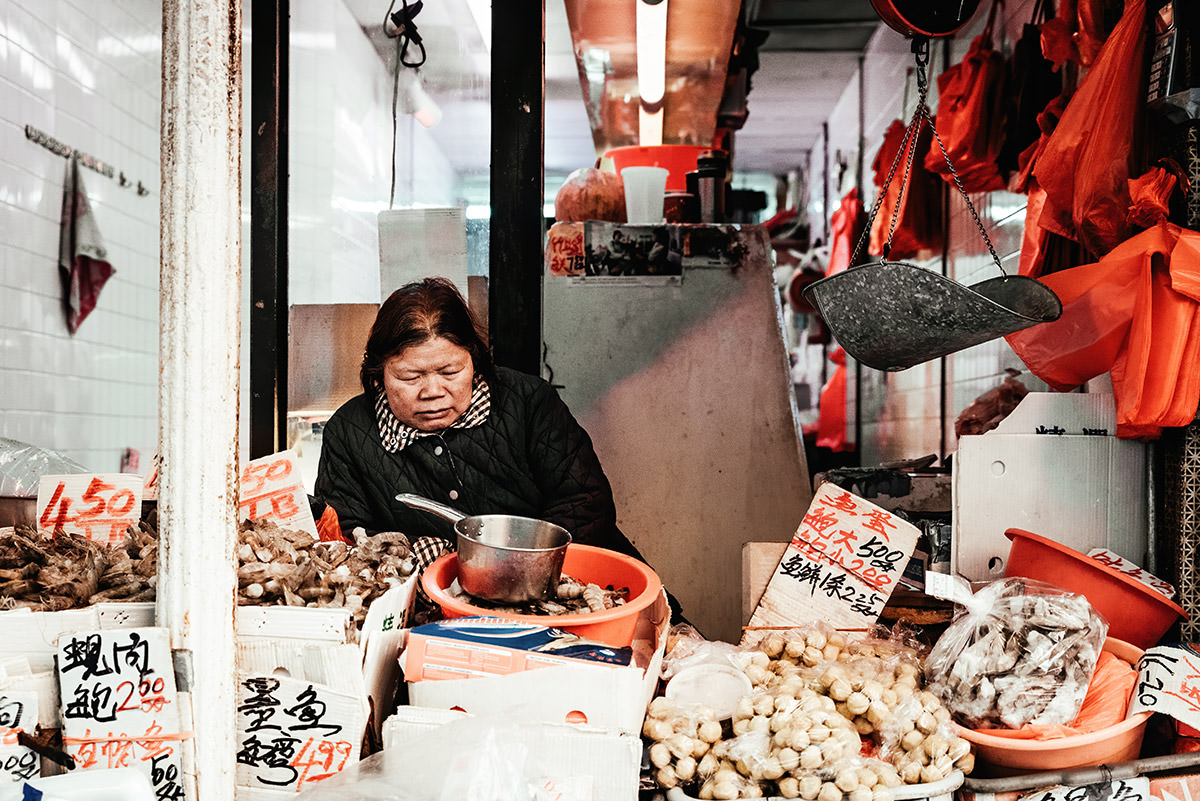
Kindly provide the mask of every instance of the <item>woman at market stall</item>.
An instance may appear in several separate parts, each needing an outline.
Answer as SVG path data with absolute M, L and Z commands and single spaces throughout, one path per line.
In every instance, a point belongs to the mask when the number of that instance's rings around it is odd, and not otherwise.
M 509 514 L 548 520 L 570 531 L 574 542 L 608 548 L 642 559 L 638 551 L 618 528 L 612 491 L 588 436 L 547 381 L 493 364 L 481 328 L 455 286 L 443 278 L 430 278 L 398 288 L 381 306 L 368 338 L 360 372 L 364 392 L 344 404 L 326 423 L 314 494 L 335 510 L 343 534 L 352 539 L 353 529 L 402 532 L 409 537 L 421 568 L 455 547 L 452 526 L 431 514 L 409 508 L 396 499 L 397 493 L 413 493 L 447 504 L 467 514 Z

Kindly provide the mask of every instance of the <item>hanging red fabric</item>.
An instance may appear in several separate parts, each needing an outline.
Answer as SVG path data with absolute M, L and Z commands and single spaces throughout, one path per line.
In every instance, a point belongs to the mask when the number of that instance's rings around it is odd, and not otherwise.
M 925 158 L 925 167 L 951 184 L 953 180 L 947 160 L 952 163 L 966 192 L 987 192 L 1004 188 L 1005 184 L 998 162 L 1004 136 L 1004 113 L 1006 70 L 1004 56 L 993 48 L 993 28 L 997 10 L 1003 0 L 994 0 L 983 32 L 973 40 L 964 59 L 949 68 L 938 77 L 937 129 L 946 155 L 934 144 Z
M 1033 174 L 1048 196 L 1041 223 L 1045 228 L 1075 240 L 1096 256 L 1103 256 L 1130 236 L 1130 227 L 1125 217 L 1130 201 L 1127 181 L 1131 174 L 1130 162 L 1145 100 L 1140 90 L 1141 72 L 1130 65 L 1142 64 L 1146 39 L 1145 0 L 1128 0 L 1122 17 L 1071 100 L 1040 155 Z
M 831 217 L 830 228 L 830 253 L 825 275 L 832 275 L 849 268 L 854 248 L 865 224 L 865 211 L 857 189 L 852 187 L 842 199 L 838 208 Z

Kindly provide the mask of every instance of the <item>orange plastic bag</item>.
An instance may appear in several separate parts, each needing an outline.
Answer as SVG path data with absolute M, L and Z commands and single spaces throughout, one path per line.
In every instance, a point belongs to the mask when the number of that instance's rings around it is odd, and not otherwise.
M 838 209 L 831 215 L 830 230 L 830 255 L 826 275 L 833 275 L 850 267 L 853 254 L 865 224 L 865 211 L 857 189 L 852 187 L 842 199 Z
M 1128 180 L 1131 203 L 1126 218 L 1132 227 L 1146 228 L 1167 219 L 1169 215 L 1169 202 L 1177 183 L 1177 177 L 1162 167 L 1154 167 L 1139 177 Z
M 893 214 L 897 217 L 888 258 L 898 260 L 915 257 L 922 249 L 937 249 L 942 246 L 941 183 L 939 178 L 924 168 L 924 161 L 931 148 L 932 136 L 930 125 L 924 124 L 918 136 L 909 138 L 909 146 L 913 151 L 913 164 L 902 196 L 903 166 L 907 158 L 907 149 L 881 203 L 871 226 L 869 248 L 871 253 L 881 255 L 889 237 Z M 876 189 L 882 188 L 888 177 L 888 170 L 904 146 L 905 124 L 897 119 L 889 125 L 872 165 Z
M 846 431 L 846 403 L 847 377 L 846 356 L 843 348 L 839 347 L 828 356 L 837 366 L 821 392 L 819 402 L 816 446 L 828 448 L 836 453 L 854 450 L 855 444 L 848 439 Z
M 1127 238 L 1130 232 L 1127 221 L 1129 165 L 1144 99 L 1139 90 L 1141 73 L 1129 66 L 1143 63 L 1146 35 L 1145 0 L 1128 0 L 1121 18 L 1071 100 L 1038 159 L 1034 174 L 1047 195 L 1042 226 L 1080 242 L 1088 251 L 1101 257 Z
M 1039 725 L 1029 724 L 1017 729 L 987 729 L 987 734 L 1015 739 L 1049 740 L 1090 733 L 1116 724 L 1125 719 L 1130 697 L 1137 682 L 1138 674 L 1131 664 L 1106 651 L 1102 651 L 1100 655 L 1083 703 L 1077 716 L 1069 725 Z

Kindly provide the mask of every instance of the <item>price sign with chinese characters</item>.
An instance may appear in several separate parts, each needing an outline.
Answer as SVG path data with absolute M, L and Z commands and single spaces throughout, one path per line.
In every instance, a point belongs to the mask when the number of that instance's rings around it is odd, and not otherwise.
M 875 622 L 895 587 L 915 547 L 920 532 L 908 522 L 831 483 L 823 483 L 818 490 L 773 575 L 750 622 L 750 627 L 790 626 L 820 620 L 838 628 L 861 628 Z
M 37 505 L 38 527 L 45 530 L 61 529 L 104 544 L 118 544 L 123 542 L 127 527 L 138 525 L 141 515 L 142 494 L 144 482 L 141 476 L 129 474 L 77 474 L 44 476 L 40 477 Z
M 39 775 L 40 759 L 34 751 L 18 743 L 18 734 L 22 732 L 33 734 L 38 724 L 38 697 L 37 692 L 0 690 L 0 775 L 0 781 L 20 782 Z
M 360 699 L 311 682 L 275 675 L 241 675 L 239 679 L 237 699 L 238 786 L 298 792 L 358 762 L 360 746 L 366 723 L 366 716 Z
M 271 519 L 282 528 L 303 531 L 318 539 L 318 534 L 302 479 L 302 474 L 296 453 L 289 449 L 272 455 L 251 461 L 244 466 L 241 474 L 239 520 Z
M 1188 646 L 1156 646 L 1146 651 L 1138 661 L 1138 681 L 1130 701 L 1127 718 L 1145 710 L 1168 715 L 1194 728 L 1200 728 L 1200 654 Z
M 183 800 L 180 717 L 167 629 L 159 628 L 133 628 L 64 634 L 59 637 L 57 654 L 65 748 L 81 769 L 131 767 L 144 771 L 151 781 L 157 801 Z
M 1059 786 L 1027 793 L 1020 796 L 1018 801 L 1150 801 L 1150 780 L 1145 777 L 1135 777 L 1127 779 L 1076 786 Z
M 1115 552 L 1102 548 L 1095 548 L 1087 552 L 1088 557 L 1107 565 L 1140 582 L 1170 599 L 1174 599 L 1175 589 L 1171 584 L 1142 569 L 1136 564 L 1125 559 Z

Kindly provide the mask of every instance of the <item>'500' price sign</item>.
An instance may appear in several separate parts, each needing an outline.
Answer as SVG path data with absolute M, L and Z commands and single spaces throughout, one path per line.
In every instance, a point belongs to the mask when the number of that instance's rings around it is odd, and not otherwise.
M 51 531 L 59 529 L 84 536 L 94 541 L 106 544 L 120 544 L 127 528 L 138 524 L 141 514 L 142 493 L 144 483 L 141 476 L 130 474 L 77 474 L 73 475 L 41 476 L 39 486 L 37 508 L 38 528 Z

